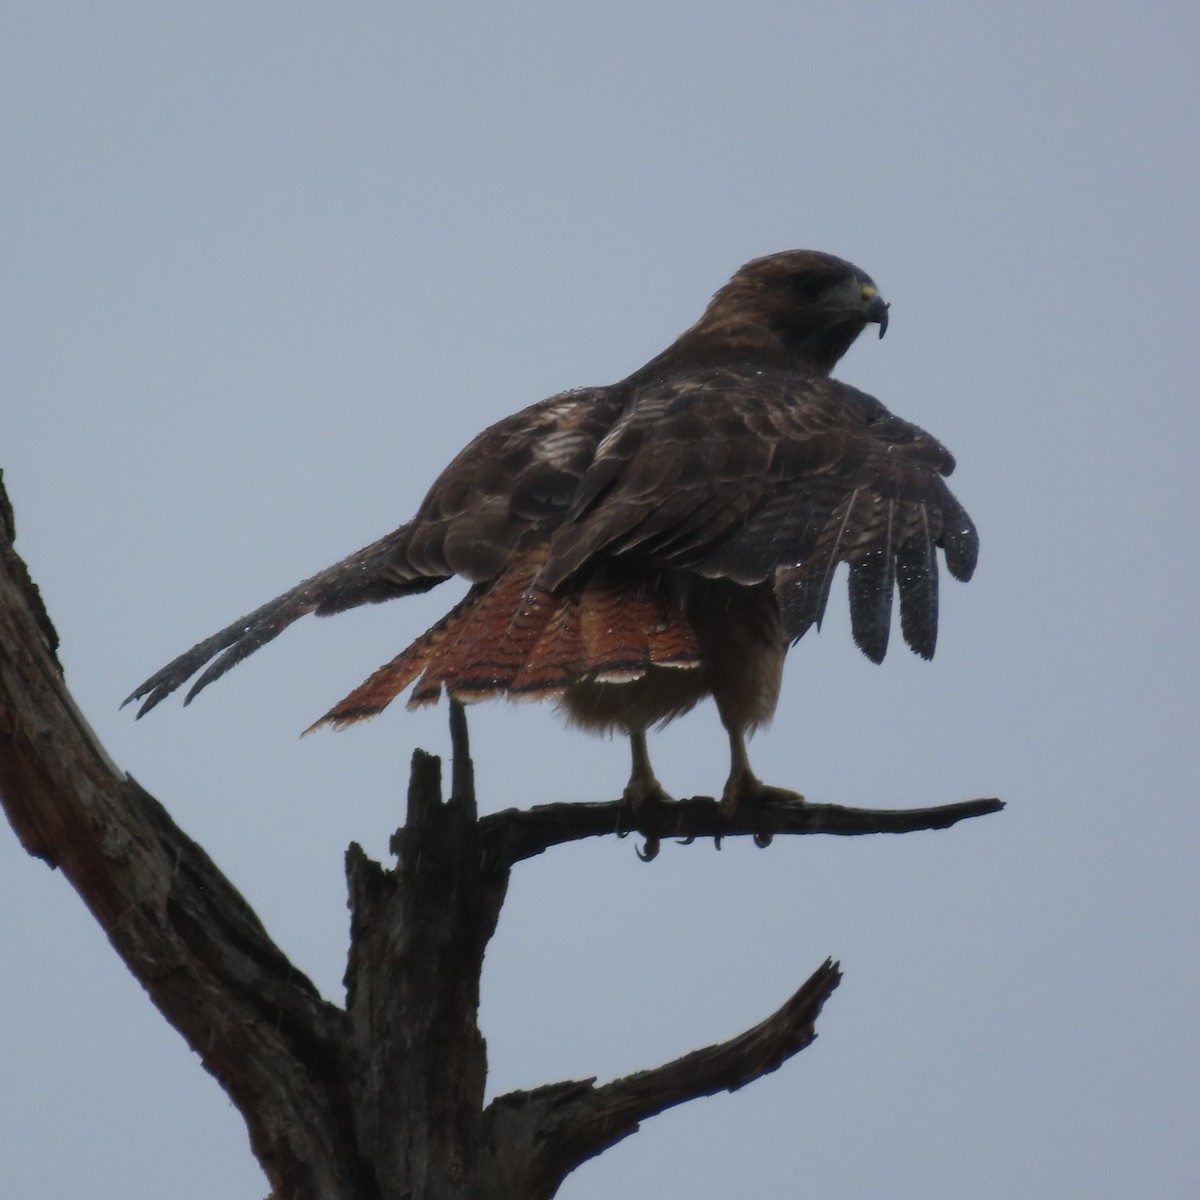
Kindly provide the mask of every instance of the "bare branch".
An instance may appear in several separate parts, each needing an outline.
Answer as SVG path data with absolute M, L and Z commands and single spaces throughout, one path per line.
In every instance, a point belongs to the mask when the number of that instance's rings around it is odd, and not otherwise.
M 901 833 L 948 828 L 959 821 L 1000 811 L 1005 804 L 997 799 L 979 799 L 919 809 L 863 809 L 793 800 L 742 806 L 737 812 L 728 815 L 713 797 L 695 797 L 681 801 L 647 802 L 635 809 L 623 801 L 592 803 L 558 803 L 535 806 L 527 810 L 509 809 L 483 817 L 480 822 L 484 842 L 509 863 L 538 855 L 551 846 L 590 837 L 637 832 L 647 838 L 648 857 L 653 857 L 662 838 L 674 838 L 689 842 L 696 839 L 750 836 L 764 846 L 777 834 L 827 834 L 845 836 L 882 833 Z
M 508 1180 L 512 1192 L 539 1200 L 552 1196 L 564 1177 L 576 1166 L 637 1131 L 642 1120 L 684 1102 L 724 1090 L 733 1091 L 774 1070 L 816 1039 L 814 1025 L 823 1005 L 840 981 L 840 969 L 828 959 L 779 1010 L 751 1029 L 723 1043 L 694 1051 L 666 1064 L 595 1087 L 592 1080 L 574 1081 L 496 1098 L 485 1113 L 496 1154 L 498 1174 Z

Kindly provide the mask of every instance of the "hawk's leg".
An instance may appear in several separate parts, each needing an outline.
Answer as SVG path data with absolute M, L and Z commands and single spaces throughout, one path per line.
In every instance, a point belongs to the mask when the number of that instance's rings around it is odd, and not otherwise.
M 670 802 L 673 798 L 665 792 L 655 775 L 649 758 L 645 727 L 629 731 L 631 747 L 632 767 L 630 778 L 623 794 L 623 799 L 635 809 L 646 802 L 661 801 Z
M 789 790 L 763 784 L 751 769 L 743 731 L 729 723 L 724 722 L 729 736 L 731 756 L 731 770 L 723 791 L 720 806 L 728 815 L 737 812 L 742 805 L 752 805 L 756 803 L 785 801 L 795 803 L 804 801 L 803 795 Z

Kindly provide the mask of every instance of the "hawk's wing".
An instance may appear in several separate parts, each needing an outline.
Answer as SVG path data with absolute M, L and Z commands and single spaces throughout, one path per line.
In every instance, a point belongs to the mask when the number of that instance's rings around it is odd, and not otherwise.
M 934 437 L 894 416 L 874 398 L 834 380 L 745 367 L 700 369 L 655 382 L 634 400 L 597 448 L 595 460 L 582 477 L 565 525 L 555 533 L 542 581 L 553 588 L 597 554 L 633 555 L 707 576 L 751 584 L 773 579 L 791 637 L 798 638 L 822 618 L 837 563 L 849 562 L 852 625 L 857 644 L 876 662 L 886 652 L 893 592 L 900 588 L 902 633 L 910 646 L 925 658 L 933 655 L 937 624 L 937 546 L 943 547 L 949 571 L 958 579 L 970 578 L 978 552 L 974 525 L 942 479 L 954 469 L 953 457 Z
M 580 479 L 593 459 L 596 446 L 620 413 L 620 396 L 614 389 L 598 388 L 567 392 L 540 402 L 498 422 L 477 436 L 436 479 L 412 522 L 315 575 L 193 647 L 142 684 L 125 702 L 145 698 L 137 715 L 142 716 L 208 663 L 184 702 L 305 614 L 328 615 L 361 605 L 424 591 L 458 573 L 475 583 L 494 578 L 526 540 L 544 540 L 544 528 L 559 523 L 572 502 Z

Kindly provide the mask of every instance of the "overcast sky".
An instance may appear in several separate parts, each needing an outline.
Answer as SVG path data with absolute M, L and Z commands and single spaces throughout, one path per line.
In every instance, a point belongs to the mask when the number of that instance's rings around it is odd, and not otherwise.
M 398 821 L 411 747 L 446 750 L 445 707 L 298 740 L 299 731 L 446 610 L 452 589 L 295 628 L 184 710 L 172 700 L 140 724 L 116 706 L 137 682 L 202 636 L 405 520 L 440 467 L 482 426 L 554 391 L 621 378 L 669 342 L 748 257 L 801 245 L 836 252 L 869 271 L 893 306 L 887 339 L 862 338 L 838 373 L 938 436 L 959 458 L 953 485 L 981 529 L 981 565 L 969 586 L 944 580 L 938 657 L 924 664 L 900 644 L 878 668 L 852 646 L 841 580 L 824 629 L 791 652 L 776 724 L 751 744 L 759 774 L 823 801 L 908 806 L 999 794 L 1008 811 L 946 832 L 891 838 L 670 846 L 649 866 L 617 839 L 562 848 L 518 868 L 482 982 L 491 1094 L 576 1076 L 614 1077 L 737 1033 L 773 1011 L 828 954 L 846 970 L 810 1049 L 750 1088 L 676 1109 L 568 1178 L 559 1196 L 879 1200 L 1190 1198 L 1198 1194 L 1197 898 L 1197 353 L 1199 9 L 1193 4 L 729 4 L 72 3 L 8 0 L 0 16 L 1 454 L 24 554 L 59 630 L 68 683 L 114 759 L 161 799 L 242 890 L 292 959 L 339 1003 L 347 933 L 341 853 L 353 838 L 381 857 Z M 260 1198 L 266 1190 L 238 1113 L 125 970 L 67 883 L 0 832 L 0 1189 L 13 1197 Z M 562 728 L 550 707 L 494 705 L 470 712 L 482 807 L 616 796 L 626 778 L 626 747 Z M 678 795 L 719 790 L 728 763 L 711 705 L 652 740 L 659 777 Z

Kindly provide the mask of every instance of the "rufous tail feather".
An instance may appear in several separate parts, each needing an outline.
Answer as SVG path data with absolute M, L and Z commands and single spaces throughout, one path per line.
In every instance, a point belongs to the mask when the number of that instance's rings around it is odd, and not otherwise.
M 465 703 L 505 695 L 515 699 L 553 699 L 578 680 L 620 683 L 642 677 L 650 666 L 697 668 L 700 655 L 690 623 L 668 586 L 656 580 L 598 572 L 585 580 L 569 581 L 553 593 L 534 584 L 545 555 L 532 555 L 490 583 L 476 585 L 454 609 L 324 715 L 309 730 L 328 724 L 339 729 L 377 714 L 415 681 L 409 708 L 436 702 L 443 691 Z

